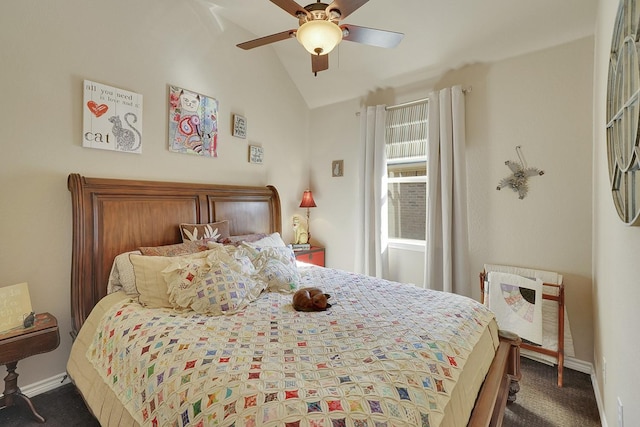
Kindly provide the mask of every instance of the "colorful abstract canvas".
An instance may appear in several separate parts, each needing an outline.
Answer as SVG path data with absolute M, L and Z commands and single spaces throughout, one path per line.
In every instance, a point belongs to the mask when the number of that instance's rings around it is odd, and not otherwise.
M 169 149 L 174 152 L 198 155 L 208 157 L 217 157 L 218 115 L 218 100 L 175 86 L 169 86 Z

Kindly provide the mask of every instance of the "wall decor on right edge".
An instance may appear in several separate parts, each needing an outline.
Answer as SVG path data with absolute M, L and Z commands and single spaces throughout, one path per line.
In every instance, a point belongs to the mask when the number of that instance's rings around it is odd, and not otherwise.
M 637 0 L 620 0 L 612 37 L 611 52 L 609 56 L 609 68 L 606 101 L 606 138 L 609 173 L 613 202 L 620 219 L 627 225 L 640 225 L 640 166 L 638 132 L 638 127 L 640 120 L 640 112 L 637 107 L 640 85 L 638 75 L 640 64 L 637 52 L 638 48 L 638 31 L 636 10 L 639 6 Z
M 247 122 L 245 117 L 234 113 L 233 118 L 233 136 L 241 138 L 246 138 L 247 132 Z
M 263 147 L 257 146 L 251 146 L 250 144 L 249 149 L 249 163 L 258 164 L 262 164 L 263 162 L 264 155 L 264 151 Z
M 344 160 L 334 160 L 332 163 L 332 177 L 342 177 L 344 173 Z

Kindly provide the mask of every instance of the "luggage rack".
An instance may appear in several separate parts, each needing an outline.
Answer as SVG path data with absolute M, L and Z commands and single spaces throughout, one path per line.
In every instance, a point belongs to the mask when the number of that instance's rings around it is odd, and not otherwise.
M 527 350 L 549 356 L 556 359 L 558 372 L 557 381 L 558 388 L 563 386 L 564 344 L 564 338 L 565 324 L 564 326 L 565 312 L 564 285 L 562 282 L 562 276 L 558 275 L 559 279 L 557 283 L 543 282 L 543 289 L 554 290 L 551 293 L 543 291 L 542 300 L 549 300 L 557 302 L 558 306 L 557 350 L 550 349 L 539 345 L 531 344 L 525 340 L 522 341 L 521 348 Z M 485 265 L 485 269 L 480 274 L 481 303 L 485 304 L 485 287 L 488 282 L 488 272 Z

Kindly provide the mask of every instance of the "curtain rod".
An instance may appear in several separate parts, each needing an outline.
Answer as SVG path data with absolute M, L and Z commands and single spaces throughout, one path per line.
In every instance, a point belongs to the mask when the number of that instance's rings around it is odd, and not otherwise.
M 426 103 L 430 100 L 427 96 L 426 98 L 422 98 L 417 100 L 407 102 L 395 105 L 385 107 L 385 110 L 389 111 L 394 109 L 406 107 L 419 104 Z M 462 92 L 466 94 L 472 91 L 472 87 L 470 86 L 462 89 Z
M 407 107 L 420 104 L 428 103 L 429 99 L 428 97 L 424 98 L 399 104 L 385 107 L 385 111 L 386 109 L 387 111 L 405 107 Z

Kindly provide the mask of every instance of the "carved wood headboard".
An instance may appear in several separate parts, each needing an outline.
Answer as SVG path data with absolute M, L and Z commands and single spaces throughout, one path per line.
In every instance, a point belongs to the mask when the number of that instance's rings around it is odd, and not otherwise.
M 178 224 L 183 223 L 206 223 L 229 219 L 231 235 L 282 232 L 281 210 L 278 192 L 273 186 L 258 187 L 94 178 L 85 177 L 71 173 L 68 178 L 68 187 L 72 195 L 73 219 L 73 232 L 71 288 L 72 334 L 74 338 L 95 304 L 106 295 L 108 278 L 115 255 L 144 246 L 155 246 L 180 243 L 181 239 Z

